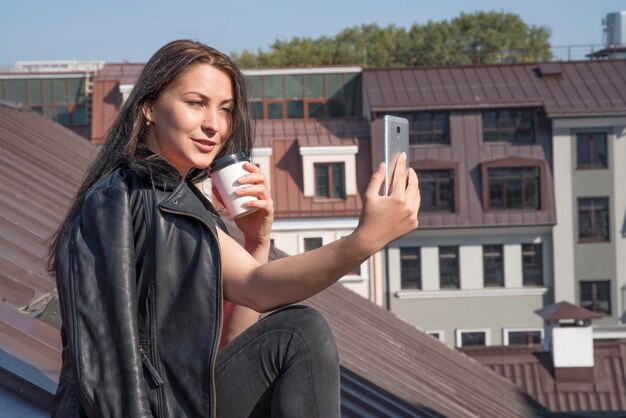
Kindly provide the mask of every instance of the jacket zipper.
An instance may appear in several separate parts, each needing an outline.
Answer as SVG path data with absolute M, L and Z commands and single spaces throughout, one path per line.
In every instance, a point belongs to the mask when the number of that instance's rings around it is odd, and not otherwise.
M 222 330 L 222 324 L 223 288 L 223 279 L 221 261 L 221 247 L 217 235 L 209 225 L 201 218 L 190 213 L 172 210 L 172 209 L 161 206 L 161 210 L 171 213 L 190 217 L 196 219 L 207 227 L 217 244 L 218 256 L 219 280 L 219 299 L 217 325 L 216 323 L 217 333 L 217 339 L 214 345 L 210 364 L 211 402 L 211 418 L 217 417 L 216 408 L 215 366 Z
M 142 362 L 150 374 L 156 386 L 159 387 L 163 385 L 164 381 L 150 361 L 143 347 L 140 347 L 140 350 L 142 358 Z

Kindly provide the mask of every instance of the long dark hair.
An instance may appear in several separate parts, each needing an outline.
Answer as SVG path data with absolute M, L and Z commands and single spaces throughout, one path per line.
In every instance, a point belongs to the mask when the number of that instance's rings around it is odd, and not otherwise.
M 189 40 L 176 40 L 165 45 L 153 55 L 142 70 L 129 96 L 121 108 L 116 118 L 104 137 L 104 143 L 100 151 L 88 169 L 78 190 L 61 224 L 51 238 L 48 253 L 47 269 L 55 273 L 57 265 L 56 256 L 60 241 L 75 214 L 79 209 L 88 190 L 100 179 L 118 167 L 132 160 L 141 163 L 142 150 L 144 149 L 147 131 L 146 120 L 141 109 L 145 102 L 156 100 L 164 89 L 189 67 L 198 64 L 208 64 L 226 73 L 231 79 L 234 97 L 234 105 L 231 115 L 228 140 L 218 156 L 243 151 L 249 155 L 252 147 L 252 138 L 247 103 L 245 80 L 242 74 L 228 56 L 202 43 Z M 199 179 L 207 175 L 202 171 L 192 169 L 188 176 Z

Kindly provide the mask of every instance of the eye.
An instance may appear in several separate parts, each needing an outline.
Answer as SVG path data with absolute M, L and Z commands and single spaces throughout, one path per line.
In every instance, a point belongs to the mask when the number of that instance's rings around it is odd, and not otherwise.
M 219 111 L 230 114 L 233 110 L 231 107 L 223 107 L 219 109 L 221 110 Z
M 189 101 L 188 104 L 193 107 L 204 107 L 204 102 L 195 100 L 191 100 L 193 101 Z

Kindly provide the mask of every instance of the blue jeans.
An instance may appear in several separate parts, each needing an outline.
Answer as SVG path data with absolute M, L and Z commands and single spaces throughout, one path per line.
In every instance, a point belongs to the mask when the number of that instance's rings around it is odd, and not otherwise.
M 258 417 L 280 417 L 303 418 L 310 417 L 331 418 L 340 416 L 340 391 L 338 355 L 334 338 L 326 321 L 319 313 L 308 307 L 299 305 L 285 308 L 271 314 L 252 326 L 224 347 L 218 354 L 216 370 L 217 415 L 221 418 Z

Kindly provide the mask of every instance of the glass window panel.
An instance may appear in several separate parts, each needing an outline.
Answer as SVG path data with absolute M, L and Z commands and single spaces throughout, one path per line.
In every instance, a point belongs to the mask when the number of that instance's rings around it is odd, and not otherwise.
M 484 278 L 484 286 L 497 286 L 504 287 L 504 275 L 503 252 L 503 245 L 483 245 L 483 256 Z
M 346 79 L 344 87 L 345 94 L 349 97 L 360 97 L 360 78 L 358 74 L 345 74 L 345 79 Z
M 44 116 L 45 116 L 49 119 L 53 119 L 53 118 L 55 114 L 54 107 L 52 106 L 45 106 L 44 109 Z
M 439 251 L 440 277 L 440 288 L 459 288 L 460 286 L 459 266 L 458 259 L 458 246 L 440 246 Z
M 263 81 L 261 76 L 248 76 L 246 77 L 249 96 L 250 99 L 263 99 Z
M 76 107 L 72 113 L 72 124 L 75 125 L 86 125 L 88 124 L 87 115 L 85 107 L 81 106 L 77 107 Z
M 503 181 L 499 179 L 489 179 L 489 207 L 493 209 L 504 209 L 503 191 L 504 193 L 503 185 Z
M 328 102 L 328 107 L 329 117 L 341 117 L 346 116 L 346 113 L 344 99 L 330 99 Z
M 329 98 L 338 97 L 343 98 L 344 94 L 343 88 L 344 84 L 343 78 L 343 74 L 328 74 L 327 76 L 328 90 L 327 94 Z
M 420 254 L 420 247 L 401 247 L 400 250 L 401 272 L 401 289 L 421 289 L 421 277 Z
M 41 92 L 42 86 L 41 80 L 33 79 L 28 80 L 28 87 L 29 105 L 31 108 L 35 105 L 42 105 L 42 96 Z
M 56 106 L 54 112 L 53 120 L 63 125 L 68 125 L 69 123 L 69 113 L 67 107 L 68 106 Z
M 306 98 L 321 98 L 325 97 L 324 90 L 324 78 L 322 74 L 316 74 L 312 75 L 305 75 L 306 89 Z
M 513 111 L 507 110 L 501 110 L 498 115 L 499 129 L 515 129 L 516 125 L 516 116 Z
M 46 104 L 52 104 L 53 102 L 53 95 L 52 80 L 47 79 L 49 80 L 42 80 L 43 84 L 43 88 L 44 102 Z
M 484 112 L 483 113 L 483 129 L 496 129 L 497 127 L 497 112 L 493 111 L 486 111 Z
M 517 132 L 517 141 L 524 142 L 528 142 L 533 141 L 533 134 L 531 129 L 518 129 Z
M 323 241 L 321 237 L 307 237 L 309 238 L 304 238 L 304 247 L 305 251 L 309 251 L 322 247 L 323 243 Z
M 257 119 L 263 119 L 263 102 L 261 101 L 254 101 L 249 103 L 249 110 L 252 117 L 252 118 Z
M 314 164 L 315 178 L 315 196 L 325 198 L 329 197 L 329 181 L 328 164 Z
M 270 75 L 264 76 L 265 88 L 265 98 L 270 99 L 281 99 L 284 97 L 283 84 L 283 76 L 279 75 Z
M 593 161 L 594 165 L 601 167 L 607 167 L 607 139 L 605 134 L 595 134 L 593 140 L 593 145 L 594 157 Z
M 286 75 L 286 97 L 289 99 L 299 99 L 303 98 L 303 75 Z
M 543 272 L 542 249 L 542 244 L 538 243 L 539 244 L 522 244 L 522 257 L 523 279 L 523 286 L 543 286 Z
M 69 85 L 69 98 L 72 103 L 80 104 L 84 104 L 85 91 L 84 86 L 85 80 L 81 78 L 81 79 L 68 79 Z
M 300 119 L 304 118 L 304 102 L 301 100 L 291 100 L 287 102 L 287 118 L 294 119 Z
M 39 113 L 43 114 L 44 111 L 43 106 L 30 106 L 31 110 L 32 110 Z
M 483 135 L 485 143 L 486 142 L 494 142 L 499 140 L 499 136 L 497 131 L 484 131 L 484 135 Z
M 338 198 L 342 199 L 345 198 L 345 183 L 344 174 L 345 170 L 344 163 L 334 163 L 330 165 L 331 169 L 332 182 L 331 187 L 332 192 L 331 195 L 332 198 Z
M 508 331 L 508 341 L 509 345 L 524 345 L 541 344 L 541 331 Z
M 283 117 L 283 103 L 268 103 L 267 106 L 267 111 L 268 119 L 282 119 Z
M 461 332 L 461 344 L 463 347 L 470 346 L 482 346 L 486 345 L 486 332 Z
M 54 87 L 54 97 L 56 104 L 68 104 L 67 83 L 66 79 L 53 79 Z
M 580 306 L 586 309 L 600 313 L 611 314 L 611 282 L 602 280 L 603 281 L 580 281 Z
M 506 185 L 506 209 L 518 209 L 522 208 L 522 195 L 521 191 L 522 181 L 519 179 L 508 179 Z
M 6 100 L 6 87 L 5 89 L 6 80 L 4 80 L 0 79 L 0 99 Z
M 532 179 L 525 179 L 524 184 L 524 208 L 535 209 L 540 209 L 539 188 L 539 181 L 536 177 Z
M 324 117 L 324 105 L 323 103 L 315 102 L 309 102 L 308 105 L 308 117 L 311 118 L 320 118 Z
M 7 95 L 6 99 L 11 102 L 25 104 L 27 103 L 26 90 L 26 80 L 14 80 L 6 80 L 7 84 Z
M 344 100 L 345 106 L 345 115 L 343 116 L 350 117 L 357 116 L 358 102 L 356 98 L 348 98 Z

